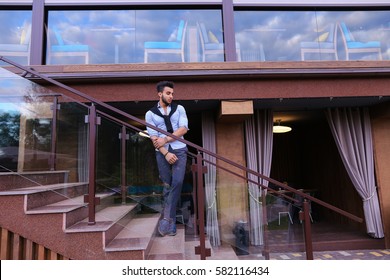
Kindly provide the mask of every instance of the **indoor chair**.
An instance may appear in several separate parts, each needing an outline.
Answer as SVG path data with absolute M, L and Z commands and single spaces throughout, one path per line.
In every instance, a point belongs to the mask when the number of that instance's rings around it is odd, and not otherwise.
M 341 22 L 339 26 L 340 26 L 340 29 L 345 50 L 346 56 L 346 60 L 350 60 L 350 54 L 358 54 L 373 53 L 378 55 L 378 59 L 382 61 L 381 44 L 379 41 L 360 42 L 355 40 L 352 33 L 348 28 L 344 22 Z
M 198 31 L 200 35 L 200 39 L 202 50 L 202 61 L 205 62 L 206 60 L 206 56 L 209 55 L 224 55 L 224 43 L 220 43 L 216 37 L 211 31 L 207 31 L 205 25 L 201 22 L 202 23 L 197 23 L 198 29 Z M 239 44 L 237 42 L 236 44 L 237 61 L 241 61 L 241 57 Z
M 0 54 L 1 56 L 10 57 L 25 57 L 27 58 L 26 63 L 29 64 L 30 58 L 29 60 L 30 54 L 29 56 L 30 51 L 31 31 L 31 24 L 26 22 L 23 26 L 20 38 L 20 40 L 19 44 L 0 44 Z
M 53 57 L 73 57 L 80 56 L 84 58 L 84 63 L 87 64 L 89 63 L 89 47 L 88 45 L 78 44 L 66 44 L 63 39 L 61 35 L 60 31 L 55 28 L 53 28 L 53 32 L 55 36 L 57 43 L 56 45 L 52 45 L 50 44 L 50 40 L 48 39 L 49 43 L 48 50 L 48 59 L 47 64 L 51 64 Z M 47 37 L 50 38 L 49 34 Z
M 337 48 L 337 24 L 330 24 L 326 32 L 319 35 L 315 41 L 302 42 L 300 43 L 301 51 L 301 60 L 304 61 L 306 54 L 318 54 L 321 60 L 321 54 L 329 54 L 334 55 L 336 61 L 338 59 Z
M 149 60 L 149 54 L 153 53 L 162 54 L 177 54 L 181 56 L 181 61 L 184 62 L 185 60 L 185 55 L 184 51 L 185 39 L 186 35 L 187 21 L 181 20 L 178 27 L 176 36 L 170 36 L 171 39 L 169 39 L 166 41 L 150 41 L 144 42 L 144 61 L 146 64 Z

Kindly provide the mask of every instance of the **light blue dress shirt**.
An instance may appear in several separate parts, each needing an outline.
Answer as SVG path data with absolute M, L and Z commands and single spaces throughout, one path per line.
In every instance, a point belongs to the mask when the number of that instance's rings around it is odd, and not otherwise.
M 176 131 L 179 127 L 184 127 L 188 130 L 188 120 L 185 109 L 182 105 L 178 105 L 177 109 L 173 114 L 170 119 L 172 124 L 173 131 Z M 167 131 L 167 129 L 163 118 L 155 114 L 149 110 L 145 116 L 145 121 L 150 124 L 162 130 Z M 168 149 L 170 144 L 172 149 L 177 150 L 175 149 L 180 149 L 186 147 L 186 144 L 177 140 L 166 144 L 165 144 L 164 148 Z M 166 135 L 155 130 L 151 128 L 147 127 L 148 134 L 151 136 L 155 136 L 164 138 Z M 164 116 L 165 112 L 158 102 L 157 107 Z M 170 104 L 167 108 L 167 114 L 169 114 L 171 110 Z M 183 139 L 185 137 L 180 137 Z

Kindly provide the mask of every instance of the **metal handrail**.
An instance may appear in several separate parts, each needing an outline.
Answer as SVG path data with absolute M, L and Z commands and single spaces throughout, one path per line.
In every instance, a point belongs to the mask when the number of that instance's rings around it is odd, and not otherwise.
M 267 181 L 276 185 L 288 191 L 290 191 L 307 199 L 332 210 L 338 213 L 358 222 L 363 222 L 363 219 L 356 216 L 345 211 L 320 200 L 307 194 L 301 192 L 285 184 L 275 180 L 257 172 L 219 155 L 193 143 L 172 134 L 150 124 L 145 121 L 120 110 L 99 100 L 70 87 L 44 75 L 32 69 L 25 67 L 5 58 L 0 55 L 0 59 L 12 65 L 60 87 L 88 100 L 96 105 L 101 106 L 136 122 L 166 135 L 174 139 L 182 142 L 200 152 L 207 154 L 228 164 Z M 123 124 L 139 131 L 141 130 L 117 119 L 115 119 Z M 263 188 L 265 186 L 258 185 Z M 109 116 L 107 113 L 105 116 Z
M 98 105 L 125 118 L 136 122 L 144 126 L 149 127 L 174 139 L 180 141 L 197 150 L 198 154 L 192 156 L 196 158 L 196 166 L 194 171 L 197 175 L 197 195 L 199 200 L 198 211 L 198 218 L 201 243 L 198 252 L 201 256 L 201 259 L 205 259 L 209 252 L 205 249 L 204 232 L 204 215 L 200 212 L 204 210 L 204 202 L 203 181 L 202 177 L 204 172 L 203 162 L 214 165 L 218 168 L 227 171 L 252 183 L 257 185 L 263 190 L 269 190 L 271 193 L 276 191 L 255 181 L 248 178 L 250 174 L 265 180 L 287 191 L 300 196 L 304 199 L 303 215 L 302 219 L 305 227 L 305 240 L 311 240 L 310 226 L 309 213 L 308 207 L 305 206 L 305 202 L 311 201 L 342 215 L 354 221 L 362 223 L 363 219 L 332 205 L 318 199 L 289 186 L 241 165 L 235 162 L 188 141 L 147 123 L 147 122 L 140 119 L 118 109 L 97 99 L 59 82 L 30 68 L 18 64 L 0 55 L 1 60 L 22 70 L 31 74 L 87 100 L 92 103 L 90 110 L 94 113 L 89 117 L 89 121 L 95 126 L 95 120 L 97 112 L 129 128 L 141 131 L 140 129 L 99 110 L 94 106 Z M 90 187 L 88 198 L 90 205 L 90 214 L 94 213 L 94 209 L 96 201 L 94 193 L 94 180 L 95 173 L 93 167 L 90 166 L 90 183 L 93 187 Z M 222 161 L 245 172 L 247 176 L 236 173 L 229 169 L 207 160 L 202 157 L 202 154 L 207 154 L 212 157 Z M 312 246 L 307 244 L 307 249 L 311 252 L 307 253 L 307 258 L 312 259 Z M 90 139 L 90 146 L 95 147 L 93 133 L 95 128 L 90 128 L 93 135 Z M 288 196 L 283 196 L 291 201 L 295 200 Z M 95 160 L 94 155 L 90 155 L 90 160 Z M 90 223 L 94 223 L 94 218 L 90 218 Z

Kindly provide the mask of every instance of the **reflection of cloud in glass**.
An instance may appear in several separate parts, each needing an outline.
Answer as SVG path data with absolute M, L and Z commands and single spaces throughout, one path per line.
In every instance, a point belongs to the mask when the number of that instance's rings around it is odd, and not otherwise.
M 53 92 L 43 87 L 6 70 L 4 68 L 0 68 L 0 111 L 17 111 L 30 118 L 45 115 L 46 117 L 51 114 L 49 103 L 53 99 L 50 97 L 44 97 L 41 95 L 53 94 Z
M 4 10 L 0 12 L 0 43 L 19 43 L 21 37 L 22 29 L 24 22 L 31 22 L 32 12 L 30 11 L 16 11 Z
M 181 19 L 187 20 L 190 26 L 196 26 L 196 21 L 203 21 L 212 29 L 222 38 L 222 22 L 220 10 L 108 10 L 102 11 L 98 10 L 93 10 L 89 11 L 49 11 L 49 27 L 55 26 L 60 29 L 65 40 L 87 44 L 91 47 L 91 63 L 114 63 L 115 48 L 117 47 L 118 54 L 120 62 L 143 62 L 143 50 L 145 41 L 162 41 L 167 40 L 178 24 Z
M 356 38 L 364 42 L 379 40 L 385 45 L 389 42 L 390 32 L 383 29 L 384 26 L 389 27 L 390 17 L 390 11 L 320 11 L 316 12 L 312 11 L 236 11 L 234 15 L 235 17 L 236 39 L 240 44 L 242 49 L 254 49 L 261 44 L 264 46 L 266 60 L 300 60 L 299 54 L 300 42 L 305 41 L 314 41 L 329 24 L 344 21 L 350 26 L 351 30 Z

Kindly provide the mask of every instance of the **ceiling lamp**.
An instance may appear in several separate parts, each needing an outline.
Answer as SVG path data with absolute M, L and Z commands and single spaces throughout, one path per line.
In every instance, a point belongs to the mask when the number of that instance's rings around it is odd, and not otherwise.
M 143 137 L 150 138 L 150 137 L 147 130 L 142 130 L 144 131 L 140 131 L 139 134 L 142 138 Z
M 273 126 L 273 133 L 284 133 L 289 132 L 293 129 L 292 128 L 287 126 L 283 126 L 281 125 L 281 121 L 280 119 L 278 120 L 277 121 L 276 125 Z

